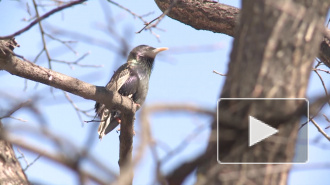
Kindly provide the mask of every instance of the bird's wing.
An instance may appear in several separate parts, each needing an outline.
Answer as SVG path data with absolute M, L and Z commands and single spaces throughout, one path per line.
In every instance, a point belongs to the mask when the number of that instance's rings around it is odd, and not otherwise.
M 139 82 L 139 77 L 137 73 L 133 70 L 126 64 L 124 64 L 116 71 L 110 81 L 106 86 L 107 89 L 115 91 L 118 91 L 121 95 L 130 97 L 131 98 L 136 92 L 138 88 Z M 106 108 L 104 104 L 97 103 L 96 102 L 95 107 L 96 112 L 100 118 L 101 118 L 100 123 L 98 130 L 99 137 L 100 139 L 105 135 L 111 131 L 116 127 L 117 127 L 119 123 L 117 119 L 114 119 L 115 116 L 119 117 L 120 113 L 115 110 L 114 111 L 110 111 L 110 110 Z
M 115 72 L 110 81 L 106 86 L 107 89 L 114 91 L 118 91 L 129 78 L 130 76 L 130 68 L 129 68 L 127 63 L 123 65 Z
M 124 64 L 115 72 L 112 78 L 108 84 L 107 84 L 106 88 L 110 90 L 117 91 L 121 94 L 121 95 L 130 97 L 131 98 L 138 88 L 140 80 L 138 75 L 137 72 L 130 68 L 129 65 L 125 64 Z
M 128 96 L 130 99 L 136 93 L 139 85 L 140 80 L 138 75 L 135 71 L 130 69 L 130 73 L 129 76 L 121 87 L 118 91 L 121 95 L 126 96 Z

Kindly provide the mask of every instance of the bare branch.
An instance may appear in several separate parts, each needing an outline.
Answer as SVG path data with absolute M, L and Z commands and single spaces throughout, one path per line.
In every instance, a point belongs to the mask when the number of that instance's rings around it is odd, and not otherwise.
M 118 7 L 126 11 L 135 17 L 136 17 L 138 18 L 146 24 L 149 23 L 143 18 L 144 17 L 137 14 L 125 7 L 111 0 L 107 0 L 108 2 L 113 4 Z M 144 16 L 146 16 L 145 14 Z
M 213 73 L 217 74 L 221 76 L 226 76 L 226 74 L 223 74 L 218 72 L 214 70 L 213 69 Z
M 3 40 L 12 38 L 23 33 L 31 28 L 36 24 L 45 19 L 51 15 L 55 13 L 65 9 L 84 2 L 88 0 L 76 0 L 78 1 L 73 1 L 69 3 L 59 7 L 52 10 L 40 17 L 35 20 L 27 26 L 24 28 L 10 35 L 0 37 L 0 40 Z
M 199 1 L 185 0 L 181 0 L 179 4 L 178 2 L 167 15 L 172 18 L 190 26 L 198 30 L 209 30 L 218 33 L 223 33 L 234 37 L 234 32 L 238 19 L 239 9 L 234 7 L 222 4 L 215 2 Z M 171 5 L 172 0 L 154 0 L 158 6 L 163 12 L 167 10 Z
M 17 149 L 17 150 L 21 155 L 22 156 L 17 158 L 19 159 L 20 158 L 23 158 L 26 164 L 26 167 L 22 170 L 25 171 L 38 160 L 41 156 L 42 155 L 38 155 L 31 163 L 29 162 L 28 161 L 25 156 L 23 152 L 18 148 Z
M 323 128 L 319 128 L 321 127 L 316 123 L 314 119 L 311 119 L 311 121 L 317 129 L 324 137 L 330 141 L 330 137 L 321 129 Z
M 43 45 L 43 51 L 45 51 L 48 61 L 48 65 L 51 70 L 52 67 L 51 63 L 51 59 L 46 43 L 45 36 L 45 32 L 41 23 L 41 21 L 38 21 L 39 29 L 40 29 L 41 37 Z M 37 20 L 40 19 L 38 8 L 38 7 L 35 0 L 32 1 L 33 3 L 36 15 Z
M 156 27 L 159 23 L 172 9 L 177 3 L 177 0 L 173 0 L 168 8 L 165 11 L 164 10 L 162 14 L 151 21 L 147 23 L 145 23 L 145 26 L 139 31 L 135 33 L 140 33 L 145 29 L 148 27 L 149 29 L 153 27 Z M 151 24 L 155 21 L 157 20 L 157 22 L 153 24 Z
M 40 155 L 65 166 L 81 175 L 85 176 L 98 183 L 99 184 L 107 184 L 107 182 L 105 182 L 98 177 L 97 177 L 93 174 L 81 169 L 78 164 L 76 159 L 69 158 L 66 156 L 58 154 L 54 154 L 53 152 L 48 152 L 41 148 L 33 146 L 27 143 L 21 141 L 24 141 L 24 138 L 18 138 L 6 135 L 5 138 L 7 141 L 24 149 Z M 77 159 L 79 160 L 79 156 Z
M 9 51 L 11 51 L 2 43 L 6 41 L 0 41 L 0 50 L 6 51 L 6 55 L 0 52 L 0 69 L 5 70 L 14 75 L 18 76 L 38 82 L 63 90 L 82 97 L 88 99 L 103 103 L 110 108 L 114 108 L 120 110 L 124 112 L 130 112 L 135 113 L 137 109 L 135 105 L 130 98 L 121 96 L 118 92 L 111 92 L 107 90 L 103 87 L 95 86 L 79 80 L 37 65 L 31 62 L 21 60 L 13 56 Z
M 51 59 L 51 61 L 60 63 L 67 64 L 69 66 L 70 66 L 71 69 L 73 69 L 73 65 L 75 65 L 81 67 L 91 67 L 96 68 L 103 67 L 103 65 L 98 65 L 84 64 L 80 64 L 79 62 L 84 59 L 84 58 L 90 54 L 90 52 L 88 52 L 86 53 L 76 60 L 72 62 L 61 60 Z
M 50 38 L 63 44 L 64 45 L 76 55 L 78 55 L 78 52 L 73 49 L 69 44 L 71 43 L 75 43 L 78 41 L 64 41 L 54 37 L 54 36 L 51 35 L 47 33 L 43 33 Z
M 203 1 L 185 0 L 181 0 L 168 14 L 168 16 L 174 19 L 192 27 L 198 30 L 208 30 L 217 33 L 222 33 L 230 36 L 234 36 L 236 25 L 238 25 L 239 19 L 239 15 L 241 10 L 238 8 L 223 4 L 213 1 Z M 321 48 L 318 56 L 323 63 L 329 67 L 330 67 L 330 30 L 322 27 L 321 32 L 323 33 L 324 37 L 320 44 Z M 172 0 L 154 0 L 160 9 L 164 12 L 171 4 Z M 276 9 L 281 6 L 275 6 L 275 1 L 270 2 Z M 292 8 L 288 11 L 285 9 L 287 13 L 297 10 Z M 298 16 L 297 14 L 292 13 L 289 15 Z
M 327 97 L 329 96 L 328 93 L 326 86 L 323 80 L 321 75 L 319 74 L 317 70 L 314 70 L 314 71 L 318 76 L 321 82 L 324 89 L 325 93 Z M 330 104 L 330 102 L 328 101 L 329 106 Z

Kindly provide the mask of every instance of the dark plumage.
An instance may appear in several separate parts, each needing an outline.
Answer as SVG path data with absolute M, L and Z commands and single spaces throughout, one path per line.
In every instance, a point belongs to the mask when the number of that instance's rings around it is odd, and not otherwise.
M 167 50 L 169 48 L 155 48 L 145 45 L 141 45 L 136 47 L 131 51 L 129 55 L 126 63 L 119 67 L 112 77 L 110 81 L 106 86 L 107 89 L 113 91 L 118 91 L 121 95 L 126 96 L 130 98 L 137 104 L 142 105 L 145 101 L 148 89 L 149 80 L 153 66 L 154 60 L 156 56 L 159 52 Z M 95 105 L 95 111 L 100 118 L 100 124 L 98 130 L 99 138 L 102 139 L 102 137 L 113 130 L 120 122 L 120 110 L 108 110 L 105 105 L 97 102 Z

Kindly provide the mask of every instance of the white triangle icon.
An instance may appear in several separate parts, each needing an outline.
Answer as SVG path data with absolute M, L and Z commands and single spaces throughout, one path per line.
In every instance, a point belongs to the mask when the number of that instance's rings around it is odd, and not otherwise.
M 263 140 L 278 132 L 278 130 L 268 125 L 257 119 L 252 116 L 249 116 L 249 147 L 250 147 Z

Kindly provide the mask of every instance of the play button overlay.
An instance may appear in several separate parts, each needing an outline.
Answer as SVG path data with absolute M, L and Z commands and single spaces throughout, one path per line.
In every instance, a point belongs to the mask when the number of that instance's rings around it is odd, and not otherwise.
M 309 118 L 308 111 L 309 103 L 307 99 L 301 98 L 223 98 L 218 101 L 217 114 L 217 147 L 218 163 L 223 164 L 277 164 L 300 163 L 306 163 L 308 160 L 308 126 Z
M 249 116 L 249 145 L 250 147 L 263 140 L 277 133 L 278 131 L 278 130 L 268 125 L 257 119 L 252 116 Z

